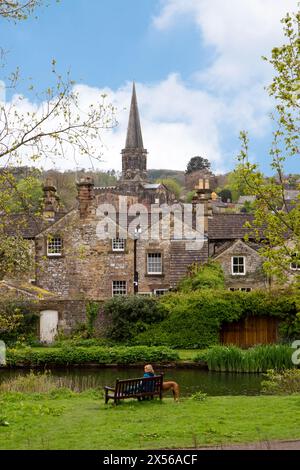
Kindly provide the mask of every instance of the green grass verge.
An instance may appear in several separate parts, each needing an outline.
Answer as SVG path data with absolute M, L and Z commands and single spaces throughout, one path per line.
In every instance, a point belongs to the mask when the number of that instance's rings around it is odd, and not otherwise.
M 185 361 L 194 361 L 199 354 L 204 352 L 207 350 L 195 349 L 189 349 L 191 350 L 185 349 L 177 349 L 176 352 L 178 353 L 179 357 L 180 360 Z
M 92 392 L 87 392 L 77 395 L 63 390 L 52 394 L 24 394 L 8 393 L 0 395 L 0 445 L 0 449 L 135 449 L 186 448 L 207 445 L 254 442 L 278 439 L 300 439 L 299 421 L 300 395 L 286 396 L 233 397 L 208 397 L 203 403 L 190 399 L 183 399 L 178 405 L 171 399 L 166 397 L 163 401 L 141 402 L 131 401 L 123 402 L 118 406 L 104 405 L 103 398 L 98 397 Z M 6 420 L 10 425 L 1 426 Z

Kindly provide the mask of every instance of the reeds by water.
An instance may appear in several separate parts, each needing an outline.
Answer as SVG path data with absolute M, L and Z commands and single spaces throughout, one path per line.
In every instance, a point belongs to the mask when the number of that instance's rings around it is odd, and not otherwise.
M 283 345 L 263 345 L 244 350 L 232 345 L 233 346 L 215 346 L 206 351 L 205 356 L 209 370 L 213 371 L 228 372 L 260 373 L 265 372 L 270 369 L 279 370 L 289 369 L 293 368 L 292 357 L 293 350 L 289 346 Z

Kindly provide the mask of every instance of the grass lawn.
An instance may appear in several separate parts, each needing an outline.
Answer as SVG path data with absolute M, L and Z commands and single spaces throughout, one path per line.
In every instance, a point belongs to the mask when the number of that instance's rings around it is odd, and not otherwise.
M 202 349 L 195 349 L 187 350 L 183 349 L 182 349 L 175 350 L 178 352 L 180 359 L 180 360 L 187 361 L 193 361 L 195 358 L 199 353 L 205 351 Z
M 216 397 L 209 397 L 204 401 L 196 401 L 190 398 L 183 399 L 178 405 L 170 398 L 148 402 L 126 401 L 117 406 L 104 404 L 103 400 L 93 392 L 86 392 L 69 396 L 63 390 L 52 394 L 27 394 L 8 393 L 0 395 L 0 449 L 148 449 L 194 447 L 205 445 L 232 443 L 242 443 L 278 439 L 293 439 L 300 438 L 299 416 L 300 410 L 300 396 Z M 8 420 L 9 426 L 2 426 Z

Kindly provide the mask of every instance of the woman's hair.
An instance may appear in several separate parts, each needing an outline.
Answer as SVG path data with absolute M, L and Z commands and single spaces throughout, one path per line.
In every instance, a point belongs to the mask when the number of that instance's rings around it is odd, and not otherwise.
M 154 375 L 154 370 L 151 364 L 146 364 L 144 368 L 145 372 L 149 373 L 153 373 Z

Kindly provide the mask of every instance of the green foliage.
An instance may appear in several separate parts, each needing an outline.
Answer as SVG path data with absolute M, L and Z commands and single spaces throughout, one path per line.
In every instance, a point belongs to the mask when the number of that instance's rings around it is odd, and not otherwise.
M 159 302 L 162 308 L 167 314 L 162 322 L 151 327 L 145 332 L 139 334 L 131 341 L 135 344 L 156 345 L 164 345 L 176 348 L 190 349 L 205 348 L 219 343 L 220 330 L 223 323 L 237 321 L 250 315 L 261 316 L 271 316 L 279 318 L 283 324 L 290 321 L 291 317 L 296 315 L 297 309 L 293 292 L 278 292 L 254 291 L 249 293 L 241 292 L 233 292 L 218 290 L 217 294 L 213 289 L 203 289 L 194 291 L 171 293 L 162 297 Z
M 97 302 L 89 301 L 86 306 L 87 326 L 87 330 L 89 337 L 93 336 L 95 332 L 95 322 L 99 313 L 99 303 Z
M 115 341 L 124 342 L 130 341 L 133 337 L 142 332 L 147 331 L 149 327 L 152 323 L 156 323 L 162 320 L 166 316 L 157 299 L 147 297 L 137 296 L 117 296 L 107 301 L 104 305 L 104 313 L 107 323 L 105 334 L 106 337 Z
M 225 189 L 225 188 L 218 192 L 219 197 L 220 196 L 223 203 L 227 203 L 228 201 L 232 202 L 233 197 L 230 189 Z
M 300 369 L 288 369 L 280 373 L 273 370 L 270 370 L 265 374 L 266 380 L 262 382 L 262 391 L 267 394 L 278 395 L 286 395 L 296 393 L 300 394 Z
M 179 291 L 187 292 L 192 291 L 206 289 L 224 289 L 225 283 L 225 278 L 223 270 L 220 264 L 214 261 L 210 261 L 203 265 L 198 264 L 194 264 L 189 268 L 189 272 L 187 277 L 186 277 L 179 283 L 178 288 Z
M 156 180 L 156 183 L 160 183 L 166 186 L 168 190 L 174 194 L 177 200 L 179 199 L 181 192 L 182 189 L 179 183 L 175 179 L 167 178 L 161 178 Z
M 187 174 L 193 173 L 193 172 L 201 170 L 206 171 L 210 171 L 211 165 L 208 159 L 204 158 L 200 156 L 196 156 L 192 158 L 191 158 L 189 162 L 188 163 L 186 173 Z
M 37 328 L 38 316 L 35 311 L 34 305 L 31 301 L 5 300 L 0 301 L 0 339 L 9 344 L 13 344 L 18 341 L 23 342 L 27 340 L 35 338 L 37 335 Z
M 243 350 L 235 346 L 215 346 L 207 350 L 204 355 L 201 354 L 195 358 L 195 361 L 203 361 L 204 357 L 208 365 L 209 370 L 221 372 L 236 372 L 255 373 L 264 372 L 270 369 L 280 370 L 292 367 L 292 354 L 293 350 L 288 346 L 284 345 L 265 345 L 254 347 L 247 350 Z
M 268 89 L 269 93 L 275 100 L 275 109 L 272 114 L 273 126 L 275 130 L 273 134 L 273 141 L 270 146 L 270 166 L 275 174 L 274 178 L 265 178 L 258 166 L 249 161 L 249 141 L 247 132 L 241 132 L 241 138 L 242 146 L 236 171 L 241 185 L 246 186 L 247 193 L 257 196 L 254 206 L 254 221 L 247 226 L 258 239 L 264 234 L 265 242 L 260 251 L 265 260 L 264 265 L 265 272 L 284 280 L 291 274 L 290 267 L 296 253 L 295 262 L 300 262 L 300 200 L 299 196 L 292 206 L 288 206 L 285 196 L 286 182 L 285 169 L 292 158 L 299 158 L 300 130 L 300 92 L 299 60 L 300 46 L 299 38 L 300 16 L 299 10 L 296 14 L 287 14 L 282 20 L 286 43 L 279 47 L 274 47 L 270 58 L 263 58 L 273 66 L 275 72 L 273 80 Z
M 0 226 L 0 280 L 2 280 L 4 276 L 8 276 L 17 275 L 25 273 L 29 271 L 32 265 L 32 257 L 30 251 L 30 243 L 21 236 L 17 235 L 13 237 L 8 236 L 3 232 Z
M 141 346 L 131 347 L 115 347 L 111 348 L 99 347 L 76 347 L 67 345 L 59 348 L 36 348 L 8 349 L 6 358 L 8 366 L 15 366 L 22 365 L 27 367 L 55 365 L 62 366 L 93 363 L 98 364 L 124 364 L 168 362 L 178 360 L 179 356 L 176 352 L 165 347 L 145 347 Z
M 196 195 L 196 191 L 194 189 L 193 191 L 189 191 L 186 195 L 185 198 L 185 202 L 188 203 L 192 203 L 192 201 L 195 195 Z
M 161 179 L 171 179 L 177 181 L 180 186 L 184 186 L 185 180 L 185 176 L 184 171 L 175 170 L 161 169 L 148 169 L 148 173 L 147 171 L 149 181 L 155 182 L 156 180 Z
M 193 400 L 200 402 L 202 402 L 206 400 L 207 398 L 207 394 L 203 392 L 200 391 L 195 393 L 189 397 Z
M 10 191 L 10 200 L 7 206 L 7 210 L 12 213 L 17 213 L 25 211 L 34 212 L 40 210 L 43 196 L 43 192 L 42 185 L 41 181 L 36 177 L 31 175 L 16 182 L 14 189 Z

